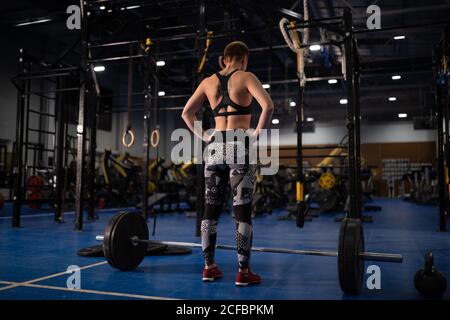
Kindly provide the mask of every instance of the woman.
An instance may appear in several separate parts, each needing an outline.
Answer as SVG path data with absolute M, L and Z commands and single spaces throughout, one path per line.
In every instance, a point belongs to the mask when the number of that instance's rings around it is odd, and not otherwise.
M 253 233 L 251 217 L 253 192 L 255 185 L 255 165 L 249 163 L 248 156 L 230 159 L 229 154 L 236 155 L 239 144 L 244 144 L 248 155 L 248 145 L 243 141 L 226 141 L 227 133 L 231 131 L 250 129 L 251 115 L 250 105 L 254 97 L 262 109 L 258 124 L 252 134 L 255 138 L 270 123 L 274 108 L 272 100 L 255 75 L 246 71 L 248 60 L 248 47 L 242 42 L 236 41 L 227 45 L 224 51 L 223 60 L 225 68 L 202 81 L 184 107 L 182 117 L 191 131 L 208 143 L 208 151 L 205 161 L 205 210 L 201 225 L 202 245 L 205 262 L 205 267 L 203 271 L 203 281 L 213 281 L 223 275 L 216 264 L 214 258 L 217 234 L 217 226 L 220 213 L 225 199 L 226 187 L 229 180 L 233 194 L 233 209 L 236 221 L 236 239 L 239 269 L 236 278 L 235 285 L 242 286 L 260 283 L 262 278 L 250 270 L 249 263 Z M 207 98 L 215 119 L 215 132 L 210 136 L 203 131 L 195 133 L 194 124 L 197 119 L 196 114 L 202 107 Z

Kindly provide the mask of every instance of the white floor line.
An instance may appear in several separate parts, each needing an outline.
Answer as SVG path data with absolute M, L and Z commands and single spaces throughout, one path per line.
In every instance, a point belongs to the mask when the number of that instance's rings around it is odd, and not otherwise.
M 101 295 L 105 295 L 121 297 L 134 298 L 138 299 L 155 300 L 181 300 L 179 299 L 171 298 L 155 296 L 142 295 L 126 293 L 114 292 L 97 290 L 81 289 L 71 289 L 63 287 L 52 286 L 46 285 L 42 285 L 26 283 L 21 283 L 5 281 L 0 281 L 0 284 L 9 284 L 11 288 L 22 287 L 27 287 L 44 289 L 53 290 L 84 293 Z
M 11 289 L 15 287 L 27 285 L 31 284 L 52 278 L 53 278 L 68 274 L 67 271 L 64 271 L 59 273 L 53 274 L 39 278 L 38 278 L 23 282 L 17 282 L 13 285 L 8 286 L 6 287 L 0 288 L 0 291 L 3 291 Z M 97 263 L 80 267 L 80 271 L 102 265 L 107 264 L 107 261 Z

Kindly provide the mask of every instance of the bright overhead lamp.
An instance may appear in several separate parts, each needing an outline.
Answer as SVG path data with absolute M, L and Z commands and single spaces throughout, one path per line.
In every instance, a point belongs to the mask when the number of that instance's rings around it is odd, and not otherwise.
M 99 65 L 101 66 L 95 66 L 94 69 L 95 72 L 101 72 L 105 71 L 105 66 Z
M 315 45 L 310 45 L 309 48 L 310 51 L 319 51 L 321 48 L 321 46 L 317 44 L 313 44 Z
M 14 25 L 17 27 L 21 26 L 25 26 L 30 25 L 43 23 L 51 21 L 51 19 L 40 19 L 38 20 L 30 21 L 21 23 Z
M 129 10 L 136 9 L 142 7 L 139 5 L 134 5 L 132 6 L 127 6 L 126 9 Z

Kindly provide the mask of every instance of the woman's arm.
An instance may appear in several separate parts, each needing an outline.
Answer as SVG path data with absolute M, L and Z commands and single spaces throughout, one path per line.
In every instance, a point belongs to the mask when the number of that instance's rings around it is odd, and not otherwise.
M 194 123 L 198 120 L 196 113 L 202 108 L 203 104 L 206 99 L 205 88 L 205 80 L 203 80 L 197 88 L 193 94 L 187 102 L 183 110 L 182 114 L 182 118 L 185 122 L 189 129 L 197 136 L 204 141 L 204 137 L 208 141 L 208 137 L 205 137 L 205 133 L 202 127 L 200 127 L 200 130 L 196 130 Z
M 274 105 L 272 100 L 266 90 L 262 86 L 262 85 L 258 79 L 254 74 L 249 72 L 246 82 L 247 88 L 250 93 L 256 100 L 262 108 L 262 112 L 259 119 L 257 127 L 255 129 L 255 135 L 258 135 L 262 129 L 264 129 L 268 127 L 272 118 L 273 113 L 274 109 Z

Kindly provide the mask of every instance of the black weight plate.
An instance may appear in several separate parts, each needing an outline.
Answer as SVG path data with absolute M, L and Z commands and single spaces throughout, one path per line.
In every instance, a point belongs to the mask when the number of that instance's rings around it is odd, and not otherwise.
M 109 221 L 105 229 L 104 234 L 103 247 L 104 255 L 111 266 L 118 269 L 117 265 L 113 260 L 113 256 L 110 244 L 111 243 L 110 238 L 114 231 L 114 227 L 121 216 L 127 213 L 128 212 L 122 211 L 112 217 Z
M 142 243 L 134 244 L 129 240 L 136 235 L 139 239 L 148 240 L 149 235 L 148 232 L 148 228 L 145 220 L 139 213 L 128 213 L 121 216 L 115 224 L 112 235 L 110 237 L 110 248 L 112 252 L 113 260 L 119 270 L 125 271 L 129 271 L 137 268 L 144 258 L 147 250 L 147 244 Z
M 364 251 L 364 239 L 362 225 L 361 221 L 358 219 L 345 218 L 341 225 L 339 239 L 338 264 L 338 268 L 340 287 L 344 293 L 355 294 L 359 294 L 361 290 L 364 276 L 364 260 L 358 256 Z
M 317 200 L 319 207 L 322 212 L 326 212 L 334 210 L 337 206 L 338 202 L 338 195 L 335 190 L 324 190 L 319 193 Z
M 110 230 L 106 230 L 105 237 L 108 241 L 105 241 L 105 246 L 107 245 L 107 249 L 105 248 L 105 257 L 108 252 L 108 261 L 113 267 L 123 271 L 127 271 L 135 269 L 141 263 L 145 256 L 147 248 L 147 244 L 134 244 L 129 240 L 136 235 L 140 239 L 148 240 L 148 229 L 144 218 L 139 213 L 123 213 L 118 216 L 117 219 Z M 107 237 L 108 231 L 110 231 L 109 235 Z
M 342 265 L 343 263 L 343 259 L 341 259 L 342 254 L 343 250 L 345 233 L 346 226 L 348 221 L 346 217 L 344 217 L 341 223 L 339 235 L 338 250 L 338 260 L 337 258 L 338 264 L 338 275 L 341 287 L 342 289 L 341 281 L 344 277 L 343 272 L 344 269 Z

